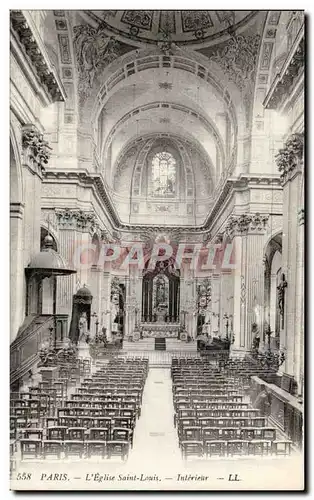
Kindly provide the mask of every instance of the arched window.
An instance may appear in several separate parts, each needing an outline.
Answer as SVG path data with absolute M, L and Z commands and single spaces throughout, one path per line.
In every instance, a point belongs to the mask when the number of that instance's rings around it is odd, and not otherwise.
M 164 151 L 158 153 L 153 157 L 152 164 L 152 173 L 153 195 L 156 196 L 174 196 L 176 191 L 175 192 L 176 176 L 176 162 L 174 158 L 170 153 Z

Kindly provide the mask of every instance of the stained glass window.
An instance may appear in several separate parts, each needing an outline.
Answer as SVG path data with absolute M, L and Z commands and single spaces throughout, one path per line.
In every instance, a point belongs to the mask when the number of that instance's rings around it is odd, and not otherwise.
M 160 152 L 155 155 L 152 161 L 152 174 L 153 194 L 156 196 L 175 196 L 176 170 L 176 162 L 173 156 L 169 153 L 164 151 L 165 152 Z

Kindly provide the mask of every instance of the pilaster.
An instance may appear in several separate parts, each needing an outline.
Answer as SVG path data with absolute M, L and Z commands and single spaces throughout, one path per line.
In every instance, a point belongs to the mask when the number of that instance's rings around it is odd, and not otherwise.
M 233 278 L 233 311 L 234 349 L 245 350 L 250 350 L 252 341 L 251 326 L 253 322 L 258 322 L 260 329 L 262 326 L 262 306 L 264 298 L 263 279 L 263 257 L 264 235 L 266 230 L 269 214 L 252 214 L 232 215 L 229 219 L 226 226 L 226 232 L 233 243 L 233 250 L 235 258 L 235 267 L 232 274 Z
M 304 139 L 303 134 L 297 133 L 290 136 L 286 141 L 283 147 L 276 156 L 276 162 L 281 175 L 281 179 L 283 187 L 283 212 L 285 216 L 283 220 L 282 263 L 282 269 L 287 285 L 284 296 L 283 323 L 280 336 L 281 346 L 285 348 L 286 359 L 282 368 L 284 372 L 293 375 L 299 387 L 303 376 L 303 362 L 302 357 L 303 341 L 303 304 L 304 290 L 303 286 L 304 244 L 303 224 L 304 218 L 298 214 L 298 209 L 303 203 L 302 195 L 303 181 L 303 157 Z

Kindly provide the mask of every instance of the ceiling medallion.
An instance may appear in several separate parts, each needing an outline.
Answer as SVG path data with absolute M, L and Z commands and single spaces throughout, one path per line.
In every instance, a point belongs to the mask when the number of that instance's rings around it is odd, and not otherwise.
M 164 82 L 159 82 L 159 88 L 161 89 L 168 90 L 172 90 L 173 86 L 173 84 L 172 83 Z

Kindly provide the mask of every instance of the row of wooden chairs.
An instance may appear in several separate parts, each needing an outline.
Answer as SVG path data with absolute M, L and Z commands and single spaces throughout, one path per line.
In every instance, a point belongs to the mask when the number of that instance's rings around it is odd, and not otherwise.
M 204 456 L 207 458 L 212 457 L 237 456 L 266 456 L 275 455 L 286 456 L 291 454 L 291 442 L 285 441 L 272 441 L 260 439 L 247 441 L 243 440 L 233 440 L 225 441 L 221 440 L 198 441 L 181 441 L 181 450 L 182 456 L 185 460 L 190 457 L 196 458 L 194 457 L 200 458 Z
M 110 422 L 108 426 L 96 427 L 78 427 L 56 426 L 45 428 L 31 428 L 21 429 L 20 434 L 20 438 L 25 441 L 27 439 L 40 441 L 44 440 L 55 441 L 68 441 L 103 440 L 107 441 L 110 440 L 117 440 L 128 441 L 133 445 L 133 430 L 132 428 L 112 426 Z
M 21 440 L 21 454 L 22 460 L 28 460 L 33 458 L 38 459 L 46 459 L 57 458 L 57 459 L 78 457 L 79 459 L 90 458 L 96 456 L 103 459 L 105 458 L 110 459 L 115 456 L 119 457 L 124 461 L 128 458 L 130 447 L 129 441 L 109 441 L 99 440 L 83 441 L 69 440 L 64 442 L 53 440 Z
M 183 441 L 194 440 L 200 441 L 201 440 L 217 440 L 221 439 L 225 441 L 232 440 L 245 440 L 249 441 L 253 439 L 263 439 L 273 441 L 276 439 L 276 429 L 269 427 L 244 427 L 240 428 L 236 427 L 212 427 L 190 426 L 183 426 L 178 428 L 179 443 Z

